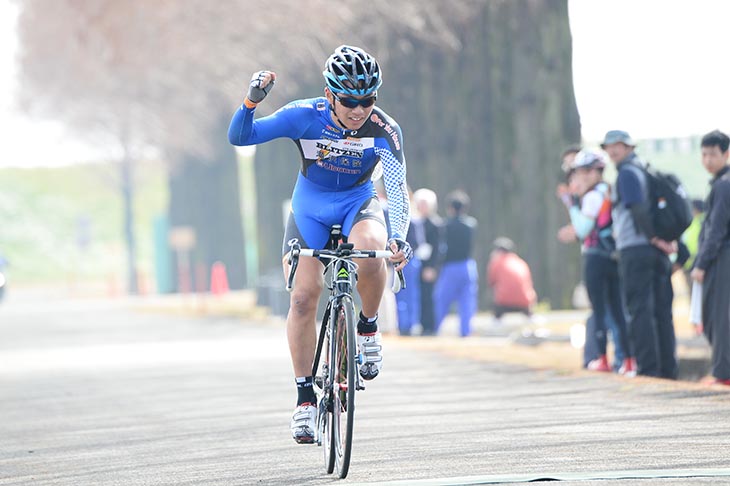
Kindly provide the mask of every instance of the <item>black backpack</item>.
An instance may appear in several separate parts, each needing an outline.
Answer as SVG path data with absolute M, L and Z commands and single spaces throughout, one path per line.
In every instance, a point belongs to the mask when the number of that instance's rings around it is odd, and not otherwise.
M 637 166 L 646 174 L 651 204 L 650 210 L 656 236 L 665 241 L 677 241 L 691 223 L 693 218 L 689 196 L 679 179 L 673 174 L 659 171 L 647 165 L 646 167 Z

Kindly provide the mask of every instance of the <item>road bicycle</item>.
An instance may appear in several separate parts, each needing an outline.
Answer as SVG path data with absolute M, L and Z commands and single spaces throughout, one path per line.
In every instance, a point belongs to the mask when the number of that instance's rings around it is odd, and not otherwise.
M 286 290 L 292 291 L 298 261 L 301 256 L 321 258 L 325 264 L 326 285 L 330 294 L 322 317 L 312 369 L 318 397 L 316 442 L 323 447 L 325 466 L 328 474 L 335 472 L 341 478 L 346 478 L 349 469 L 352 447 L 355 404 L 355 392 L 366 389 L 357 367 L 364 362 L 364 355 L 358 349 L 356 337 L 356 316 L 353 292 L 357 279 L 357 264 L 353 259 L 366 258 L 387 258 L 393 255 L 390 250 L 358 250 L 344 239 L 339 224 L 331 228 L 329 245 L 324 250 L 302 249 L 296 241 L 291 242 L 289 262 L 291 266 Z M 392 288 L 395 293 L 405 286 L 402 273 L 398 271 Z

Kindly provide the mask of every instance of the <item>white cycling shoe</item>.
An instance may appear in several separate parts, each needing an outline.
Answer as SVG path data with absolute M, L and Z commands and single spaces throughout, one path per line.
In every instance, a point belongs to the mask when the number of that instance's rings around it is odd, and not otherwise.
M 364 360 L 359 369 L 360 374 L 364 380 L 372 380 L 378 375 L 381 368 L 383 358 L 382 354 L 381 333 L 378 331 L 374 333 L 364 334 L 357 333 L 357 340 L 359 351 L 363 356 Z
M 296 407 L 293 414 L 290 427 L 294 440 L 300 444 L 310 444 L 315 442 L 315 437 L 317 409 L 316 405 L 311 403 L 304 403 Z

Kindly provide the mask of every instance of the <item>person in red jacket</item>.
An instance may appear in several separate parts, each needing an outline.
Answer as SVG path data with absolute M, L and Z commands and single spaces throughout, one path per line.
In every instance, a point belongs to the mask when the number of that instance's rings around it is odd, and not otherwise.
M 501 317 L 506 313 L 516 312 L 523 313 L 529 317 L 532 313 L 532 306 L 536 303 L 537 297 L 533 284 L 530 268 L 526 262 L 514 252 L 515 245 L 508 237 L 498 237 L 493 244 L 494 248 L 490 255 L 487 271 L 488 285 L 493 288 L 494 296 L 494 312 L 496 323 L 500 322 Z

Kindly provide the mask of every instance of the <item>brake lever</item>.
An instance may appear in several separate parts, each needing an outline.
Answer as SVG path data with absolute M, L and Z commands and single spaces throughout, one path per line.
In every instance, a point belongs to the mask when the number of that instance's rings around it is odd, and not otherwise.
M 397 278 L 393 278 L 393 283 L 391 289 L 393 293 L 397 293 L 401 290 L 406 288 L 406 282 L 402 270 L 396 270 Z
M 298 267 L 300 247 L 299 245 L 293 245 L 290 252 L 289 261 L 290 267 L 290 271 L 286 287 L 287 292 L 291 292 L 293 288 L 294 279 L 297 267 Z

